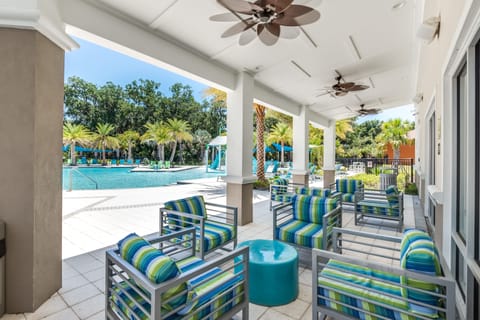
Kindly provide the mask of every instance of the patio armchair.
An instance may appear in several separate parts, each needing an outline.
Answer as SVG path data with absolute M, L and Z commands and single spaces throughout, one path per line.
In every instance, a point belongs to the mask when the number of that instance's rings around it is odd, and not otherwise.
M 230 319 L 241 310 L 243 320 L 248 320 L 249 297 L 248 292 L 248 248 L 243 248 L 207 262 L 195 256 L 195 228 L 189 228 L 174 234 L 161 236 L 148 241 L 134 234 L 130 234 L 118 243 L 118 248 L 106 251 L 106 267 L 105 308 L 106 320 L 140 319 L 160 320 L 165 319 Z M 177 238 L 180 234 L 185 240 L 180 243 L 172 243 L 172 238 Z
M 333 195 L 340 194 L 342 205 L 347 204 L 354 205 L 355 201 L 355 192 L 364 190 L 364 185 L 362 180 L 352 179 L 336 179 L 336 182 L 330 185 L 331 190 Z
M 369 189 L 362 191 L 357 191 L 355 195 L 355 204 L 354 208 L 355 212 L 355 225 L 364 224 L 383 225 L 383 221 L 387 220 L 397 223 L 393 226 L 399 231 L 402 229 L 404 216 L 403 193 L 398 191 L 397 187 L 392 185 L 385 190 L 379 190 Z
M 273 239 L 279 240 L 293 245 L 298 249 L 299 253 L 300 262 L 305 265 L 310 265 L 311 249 L 314 248 L 327 249 L 332 242 L 331 233 L 334 227 L 342 227 L 342 217 L 341 202 L 339 197 L 322 197 L 298 194 L 293 196 L 291 203 L 279 205 L 273 208 Z
M 337 319 L 455 319 L 455 282 L 449 273 L 430 236 L 424 231 L 412 229 L 405 232 L 401 238 L 338 228 L 334 228 L 332 236 L 334 252 L 314 249 L 312 255 L 313 319 L 324 319 L 328 316 Z M 377 258 L 395 260 L 393 265 L 365 259 L 367 253 Z M 366 252 L 362 247 L 366 247 L 370 249 Z M 351 251 L 345 254 L 341 251 Z
M 205 202 L 203 196 L 194 196 L 190 197 L 166 202 L 160 210 L 160 234 L 168 234 L 191 227 L 195 227 L 197 240 L 196 245 L 196 249 L 199 256 L 203 259 L 205 255 L 219 249 L 230 251 L 237 246 L 237 223 L 238 219 L 237 215 L 238 209 L 234 207 Z

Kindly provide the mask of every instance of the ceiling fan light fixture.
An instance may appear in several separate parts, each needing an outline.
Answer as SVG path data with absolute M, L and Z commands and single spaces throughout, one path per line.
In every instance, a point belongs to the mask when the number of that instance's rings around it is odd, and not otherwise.
M 404 7 L 405 6 L 407 1 L 403 0 L 405 1 L 400 1 L 395 3 L 395 4 L 392 5 L 392 10 L 398 10 Z

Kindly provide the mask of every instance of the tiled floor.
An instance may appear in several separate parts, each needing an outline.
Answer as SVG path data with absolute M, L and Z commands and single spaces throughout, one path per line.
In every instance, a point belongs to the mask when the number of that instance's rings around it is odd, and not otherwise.
M 104 292 L 104 261 L 105 249 L 130 232 L 136 232 L 143 235 L 154 233 L 158 230 L 158 208 L 165 201 L 195 194 L 203 194 L 208 201 L 219 203 L 225 203 L 225 185 L 221 182 L 206 180 L 196 184 L 179 185 L 157 188 L 118 190 L 77 191 L 64 194 L 63 211 L 64 216 L 63 245 L 63 287 L 34 313 L 3 316 L 0 320 L 40 319 L 49 320 L 105 319 L 104 310 L 105 301 Z M 299 294 L 298 299 L 287 305 L 271 308 L 250 304 L 250 319 L 271 320 L 311 319 L 311 270 L 300 267 L 299 274 Z M 239 228 L 239 241 L 250 239 L 272 239 L 272 216 L 268 209 L 268 191 L 254 191 L 254 223 Z M 413 227 L 415 223 L 412 197 L 405 196 L 405 227 Z M 376 233 L 380 231 L 385 234 L 398 235 L 393 229 L 364 226 L 357 229 Z M 353 213 L 345 210 L 343 216 L 344 227 L 354 228 Z M 365 258 L 375 259 L 375 257 L 365 255 Z

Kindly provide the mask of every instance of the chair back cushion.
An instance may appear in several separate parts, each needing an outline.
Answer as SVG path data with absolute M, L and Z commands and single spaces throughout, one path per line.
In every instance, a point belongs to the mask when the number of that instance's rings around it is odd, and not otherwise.
M 293 218 L 296 220 L 322 225 L 322 221 L 323 215 L 331 211 L 337 207 L 337 199 L 333 198 L 329 198 L 313 196 L 301 195 L 296 195 L 292 198 L 293 214 Z
M 313 196 L 326 197 L 330 196 L 331 192 L 331 190 L 329 189 L 325 189 L 309 187 L 297 187 L 295 191 L 296 194 L 309 195 Z
M 207 216 L 205 204 L 203 196 L 199 195 L 181 199 L 169 201 L 164 204 L 166 209 L 205 217 Z M 193 221 L 191 218 L 184 217 L 169 213 L 168 215 L 169 219 L 169 225 L 175 230 L 176 226 L 186 227 L 190 227 L 194 223 L 198 223 L 198 220 Z
M 385 191 L 386 196 L 387 200 L 391 207 L 395 207 L 399 205 L 399 193 L 397 187 L 393 185 L 390 185 Z
M 336 190 L 337 192 L 354 194 L 355 192 L 360 190 L 363 186 L 363 182 L 362 180 L 348 179 L 337 179 L 336 182 Z
M 439 255 L 434 243 L 426 232 L 418 230 L 407 230 L 402 241 L 401 248 L 401 258 L 400 263 L 401 267 L 407 270 L 427 274 L 433 276 L 441 276 L 442 272 Z M 402 288 L 402 295 L 416 301 L 438 307 L 441 302 L 439 298 L 433 294 L 429 294 L 428 291 L 434 293 L 439 293 L 440 288 L 436 285 L 431 283 L 401 276 L 401 285 L 407 285 L 412 288 L 423 290 L 428 292 L 422 292 L 417 290 Z M 412 302 L 409 307 L 416 313 L 429 317 L 437 317 L 438 313 L 435 309 L 429 308 Z

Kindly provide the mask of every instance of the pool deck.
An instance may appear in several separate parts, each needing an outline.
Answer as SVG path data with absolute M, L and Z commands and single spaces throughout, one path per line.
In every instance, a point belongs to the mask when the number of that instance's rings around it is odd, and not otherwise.
M 39 319 L 52 320 L 74 320 L 83 319 L 94 320 L 105 319 L 104 308 L 105 301 L 104 292 L 104 272 L 105 250 L 111 247 L 120 239 L 129 233 L 136 232 L 141 235 L 151 234 L 158 231 L 158 209 L 166 201 L 193 195 L 202 194 L 208 201 L 222 204 L 226 202 L 225 183 L 214 178 L 189 181 L 191 183 L 152 188 L 104 190 L 82 190 L 63 193 L 63 284 L 61 289 L 33 313 L 2 316 L 0 320 L 35 320 Z M 250 319 L 274 320 L 311 319 L 311 273 L 309 269 L 299 268 L 299 297 L 290 304 L 270 308 L 250 303 Z M 255 190 L 253 196 L 253 223 L 239 227 L 238 241 L 253 239 L 272 239 L 272 216 L 268 208 L 269 192 Z M 391 235 L 400 235 L 393 230 L 380 227 L 363 226 L 355 227 L 353 220 L 353 211 L 344 210 L 343 219 L 344 227 Z M 415 197 L 405 195 L 405 228 L 415 226 L 414 209 Z M 322 186 L 319 181 L 313 185 Z M 238 315 L 233 319 L 241 319 Z

